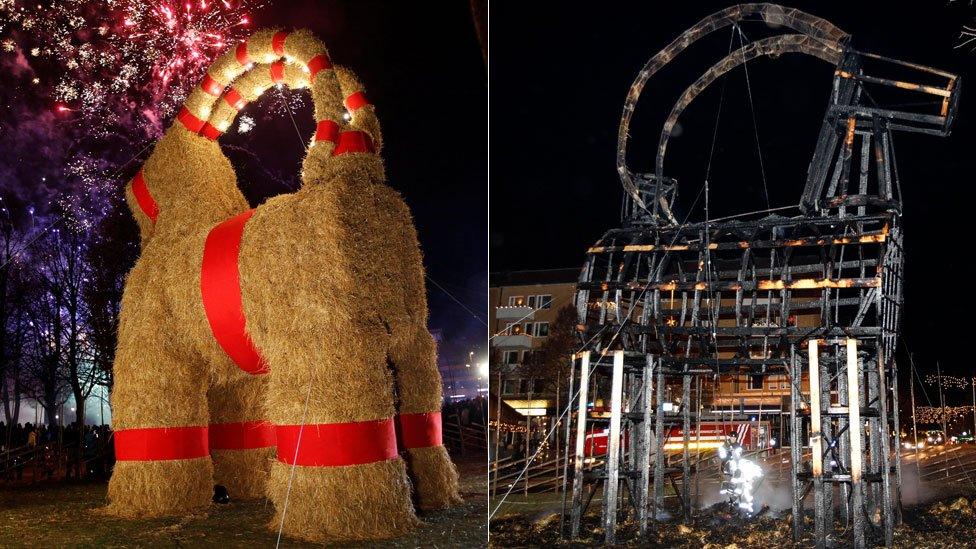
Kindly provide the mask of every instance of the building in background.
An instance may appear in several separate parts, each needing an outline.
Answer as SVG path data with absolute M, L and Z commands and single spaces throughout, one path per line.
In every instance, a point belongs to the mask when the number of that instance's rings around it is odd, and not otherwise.
M 528 376 L 521 368 L 549 335 L 559 309 L 572 304 L 580 269 L 576 268 L 501 272 L 489 274 L 489 295 L 491 347 L 491 374 L 492 392 L 498 391 L 504 402 L 524 416 L 548 416 L 555 412 L 557 398 L 549 380 Z

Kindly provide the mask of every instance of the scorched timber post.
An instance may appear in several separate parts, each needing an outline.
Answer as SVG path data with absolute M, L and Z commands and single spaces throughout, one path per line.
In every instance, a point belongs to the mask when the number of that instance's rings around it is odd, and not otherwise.
M 618 136 L 617 169 L 625 190 L 620 227 L 610 230 L 588 250 L 576 293 L 580 335 L 585 344 L 581 371 L 570 536 L 579 539 L 581 520 L 598 485 L 603 484 L 605 540 L 615 540 L 616 512 L 630 512 L 620 504 L 616 478 L 623 482 L 643 536 L 650 530 L 649 522 L 680 515 L 685 521 L 694 513 L 690 482 L 701 464 L 691 462 L 691 383 L 745 376 L 786 376 L 790 380 L 789 433 L 794 539 L 803 540 L 803 501 L 813 492 L 815 543 L 839 540 L 864 547 L 869 524 L 891 546 L 894 525 L 900 520 L 900 458 L 888 435 L 898 428 L 895 351 L 901 316 L 903 263 L 901 185 L 894 167 L 893 135 L 896 131 L 948 136 L 957 108 L 961 80 L 954 74 L 855 50 L 848 35 L 830 23 L 798 10 L 769 4 L 747 4 L 728 8 L 703 19 L 647 62 L 628 92 Z M 765 210 L 716 221 L 678 223 L 672 213 L 679 183 L 663 173 L 668 139 L 682 112 L 704 88 L 729 71 L 757 57 L 804 53 L 835 66 L 832 90 L 795 216 L 784 217 Z M 709 33 L 747 21 L 758 21 L 795 32 L 749 42 L 711 67 L 681 95 L 664 123 L 652 173 L 632 173 L 626 166 L 630 119 L 648 79 L 691 44 Z M 905 97 L 891 105 L 875 103 L 877 87 L 905 95 L 934 97 L 935 104 Z M 892 68 L 927 83 L 923 85 L 880 76 Z M 605 426 L 616 435 L 602 447 L 594 443 Z M 675 491 L 674 509 L 665 505 L 665 486 Z M 807 437 L 812 442 L 812 458 L 800 447 Z M 667 394 L 681 394 L 679 406 L 665 401 Z M 708 409 L 695 402 L 697 423 Z

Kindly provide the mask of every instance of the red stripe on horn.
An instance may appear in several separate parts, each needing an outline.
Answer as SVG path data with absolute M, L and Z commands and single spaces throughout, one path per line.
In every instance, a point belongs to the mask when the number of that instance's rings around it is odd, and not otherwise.
M 271 423 L 264 421 L 252 421 L 248 422 L 209 424 L 209 450 L 241 450 L 273 447 L 276 443 L 275 429 Z
M 344 104 L 350 112 L 357 110 L 362 107 L 370 104 L 363 91 L 358 91 L 345 98 Z
M 142 212 L 155 224 L 158 216 L 159 210 L 158 205 L 152 196 L 145 181 L 142 170 L 139 170 L 135 176 L 131 183 L 132 192 Z
M 359 465 L 389 460 L 398 456 L 394 421 L 392 417 L 384 420 L 330 424 L 276 426 L 277 446 L 277 459 L 290 465 L 326 467 Z
M 285 31 L 279 31 L 274 34 L 272 40 L 272 48 L 274 53 L 279 56 L 284 56 L 284 49 L 285 41 L 289 33 Z
M 337 142 L 339 134 L 339 125 L 335 122 L 331 120 L 323 120 L 318 122 L 315 135 L 315 141 L 329 141 L 335 143 Z
M 221 136 L 223 132 L 222 132 L 214 126 L 209 123 L 210 122 L 205 122 L 202 127 L 200 133 L 205 137 L 211 140 L 216 140 Z
M 224 86 L 211 77 L 209 73 L 206 73 L 201 83 L 201 89 L 212 96 L 219 97 L 223 90 Z
M 440 412 L 431 412 L 427 413 L 405 414 L 398 415 L 398 426 L 400 446 L 405 449 L 430 447 L 442 445 L 442 421 Z
M 243 66 L 249 64 L 251 61 L 248 54 L 246 41 L 245 41 L 238 44 L 235 51 L 235 55 L 237 60 L 239 64 Z
M 274 83 L 281 83 L 284 79 L 284 63 L 281 61 L 273 63 L 270 67 L 270 74 L 271 78 Z
M 332 68 L 331 61 L 327 54 L 323 53 L 315 56 L 308 62 L 307 67 L 310 73 L 310 80 L 314 81 L 315 76 L 319 71 Z
M 168 427 L 116 430 L 113 435 L 117 461 L 152 461 L 201 458 L 208 456 L 208 426 L 192 426 L 190 427 Z
M 237 90 L 233 88 L 229 88 L 225 93 L 223 97 L 225 101 L 233 108 L 238 111 L 244 108 L 247 103 L 241 95 Z
M 184 106 L 178 114 L 177 118 L 183 125 L 186 129 L 192 133 L 200 133 L 205 122 L 194 115 Z
M 245 225 L 255 211 L 250 210 L 222 222 L 211 229 L 205 241 L 201 274 L 201 294 L 206 315 L 216 341 L 238 367 L 251 374 L 263 374 L 268 372 L 267 364 L 260 355 L 247 333 L 240 286 L 239 259 L 240 245 Z
M 336 156 L 349 153 L 370 153 L 374 152 L 374 147 L 371 139 L 369 135 L 362 131 L 344 131 L 339 134 L 338 143 L 332 152 L 332 156 Z

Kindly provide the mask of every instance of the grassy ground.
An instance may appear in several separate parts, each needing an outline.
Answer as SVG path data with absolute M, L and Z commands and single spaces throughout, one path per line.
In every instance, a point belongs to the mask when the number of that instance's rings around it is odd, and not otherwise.
M 0 547 L 199 547 L 206 546 L 237 547 L 273 547 L 277 536 L 268 527 L 272 514 L 271 506 L 262 502 L 233 502 L 227 505 L 213 505 L 206 514 L 177 518 L 146 520 L 126 520 L 106 518 L 94 511 L 105 503 L 106 484 L 78 484 L 59 483 L 13 488 L 0 487 Z M 364 544 L 359 547 L 484 547 L 487 543 L 486 461 L 482 458 L 458 462 L 464 504 L 451 510 L 426 515 L 421 518 L 427 523 L 411 536 L 383 543 Z M 303 544 L 283 537 L 282 547 L 299 547 Z M 347 544 L 342 547 L 358 547 Z

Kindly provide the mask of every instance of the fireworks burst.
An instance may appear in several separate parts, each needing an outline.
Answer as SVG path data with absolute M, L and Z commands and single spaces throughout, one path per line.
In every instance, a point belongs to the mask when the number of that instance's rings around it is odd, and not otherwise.
M 134 103 L 141 105 L 142 122 L 152 135 L 160 133 L 162 120 L 172 115 L 215 57 L 248 34 L 251 10 L 260 6 L 250 0 L 193 0 L 184 2 L 132 0 L 108 0 L 101 2 L 86 0 L 57 0 L 45 6 L 12 0 L 0 0 L 0 49 L 7 52 L 18 50 L 41 63 L 52 63 L 58 76 L 51 84 L 50 94 L 55 102 L 69 106 L 93 133 L 112 133 L 112 126 L 129 122 L 120 113 L 131 109 Z

